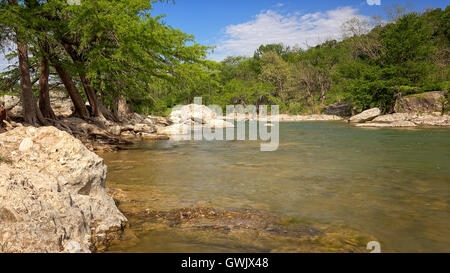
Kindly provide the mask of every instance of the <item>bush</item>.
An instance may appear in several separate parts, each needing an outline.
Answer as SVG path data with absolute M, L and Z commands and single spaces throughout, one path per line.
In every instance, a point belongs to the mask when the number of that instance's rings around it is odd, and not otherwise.
M 305 109 L 304 110 L 304 106 L 301 103 L 297 102 L 293 102 L 288 105 L 288 110 L 287 110 L 289 114 L 293 115 L 297 115 L 303 113 Z

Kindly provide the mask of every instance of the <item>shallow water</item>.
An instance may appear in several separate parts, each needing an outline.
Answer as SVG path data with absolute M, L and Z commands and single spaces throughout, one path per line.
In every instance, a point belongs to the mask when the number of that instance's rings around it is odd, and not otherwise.
M 222 141 L 144 142 L 130 149 L 104 155 L 108 168 L 107 186 L 128 191 L 141 206 L 157 210 L 166 210 L 198 206 L 225 209 L 249 208 L 323 224 L 342 225 L 370 235 L 381 241 L 382 251 L 395 252 L 450 252 L 450 129 L 367 129 L 355 128 L 340 122 L 280 123 L 280 146 L 276 152 L 260 152 L 259 143 L 250 141 Z M 172 228 L 150 228 L 135 238 L 132 244 L 118 243 L 112 246 L 111 251 L 150 252 L 221 252 L 270 251 L 270 240 L 262 241 L 259 249 L 234 242 L 236 238 L 219 237 L 204 230 L 199 240 L 199 233 L 178 232 Z

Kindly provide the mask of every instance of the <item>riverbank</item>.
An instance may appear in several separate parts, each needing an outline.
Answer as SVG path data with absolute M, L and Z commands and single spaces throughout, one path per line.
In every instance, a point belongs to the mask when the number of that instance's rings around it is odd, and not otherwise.
M 6 133 L 0 135 L 0 173 L 4 174 L 0 184 L 0 197 L 4 201 L 0 210 L 2 225 L 0 237 L 1 252 L 95 252 L 105 250 L 110 243 L 120 239 L 127 220 L 107 194 L 105 188 L 106 167 L 102 159 L 88 150 L 94 151 L 99 154 L 116 150 L 123 145 L 138 143 L 144 140 L 167 140 L 186 124 L 217 128 L 234 127 L 232 120 L 222 120 L 212 114 L 209 108 L 202 105 L 200 113 L 190 112 L 192 105 L 168 117 L 145 116 L 133 114 L 121 122 L 113 122 L 98 118 L 85 120 L 74 117 L 61 115 L 53 127 L 27 127 L 20 123 L 20 115 L 12 115 L 12 119 L 5 120 Z M 207 229 L 215 227 L 224 237 L 231 224 L 232 229 L 240 233 L 244 230 L 256 233 L 265 232 L 269 238 L 291 232 L 289 228 L 284 230 L 276 221 L 287 221 L 279 218 L 275 221 L 266 222 L 258 220 L 246 222 L 247 212 L 243 211 L 234 214 L 230 211 L 201 206 L 191 208 L 182 206 L 176 210 L 145 208 L 138 208 L 138 212 L 127 210 L 135 204 L 126 201 L 132 197 L 118 198 L 113 188 L 109 193 L 113 195 L 127 217 L 145 219 L 150 210 L 152 223 L 156 225 L 163 223 L 172 226 L 177 223 L 186 228 Z M 449 116 L 438 113 L 398 113 L 382 116 L 380 109 L 371 109 L 347 120 L 336 115 L 320 115 L 298 116 L 282 115 L 278 117 L 280 122 L 347 121 L 358 127 L 392 127 L 449 126 Z M 169 216 L 187 212 L 208 211 L 218 215 L 203 221 L 202 213 L 187 222 Z M 236 221 L 248 227 L 233 224 L 224 218 L 236 214 Z M 293 227 L 294 231 L 313 228 L 307 224 Z M 355 248 L 341 248 L 346 251 L 361 251 L 363 246 L 359 245 Z M 263 219 L 276 219 L 259 210 Z M 332 251 L 326 248 L 317 248 L 310 251 Z M 277 236 L 282 242 L 287 238 Z M 307 251 L 297 247 L 295 251 Z M 160 218 L 154 215 L 169 215 Z M 278 233 L 270 229 L 274 226 Z M 261 229 L 261 221 L 265 223 Z
M 127 220 L 117 208 L 112 198 L 107 195 L 105 188 L 107 168 L 102 158 L 87 149 L 80 141 L 69 134 L 53 127 L 17 127 L 0 135 L 0 201 L 0 252 L 95 252 L 102 251 L 113 239 L 118 237 L 123 230 Z

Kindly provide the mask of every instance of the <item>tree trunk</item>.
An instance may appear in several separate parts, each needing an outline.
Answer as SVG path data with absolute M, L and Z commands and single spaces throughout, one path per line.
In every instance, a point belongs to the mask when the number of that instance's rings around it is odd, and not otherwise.
M 36 104 L 32 88 L 32 83 L 30 77 L 29 67 L 28 52 L 28 47 L 26 43 L 22 41 L 21 37 L 15 29 L 16 34 L 17 52 L 18 50 L 19 63 L 20 79 L 23 116 L 25 122 L 32 125 L 38 125 L 38 122 L 45 123 L 45 120 Z M 17 0 L 8 0 L 9 5 L 16 5 L 18 4 Z
M 114 114 L 118 120 L 128 119 L 129 116 L 131 112 L 126 100 L 127 99 L 123 96 L 120 96 L 119 98 L 115 100 Z
M 46 56 L 42 57 L 40 72 L 39 85 L 39 108 L 42 114 L 45 118 L 51 119 L 55 119 L 55 115 L 51 107 L 50 101 L 49 90 L 49 64 L 48 60 Z M 44 47 L 44 51 L 47 51 L 48 47 Z
M 101 115 L 101 113 L 99 109 L 98 100 L 96 95 L 94 91 L 91 87 L 90 82 L 86 77 L 84 72 L 79 72 L 80 79 L 82 83 L 84 89 L 90 105 L 91 107 L 93 116 L 97 117 Z
M 54 67 L 57 72 L 67 91 L 74 105 L 75 109 L 75 114 L 80 117 L 83 118 L 89 118 L 89 112 L 88 112 L 84 102 L 76 87 L 76 86 L 67 70 L 64 69 L 61 65 L 56 62 L 52 62 L 53 67 Z
M 87 96 L 92 109 L 93 115 L 96 117 L 103 117 L 109 120 L 113 121 L 117 121 L 116 117 L 115 117 L 109 109 L 102 103 L 101 99 L 99 99 L 95 91 L 92 87 L 90 81 L 86 77 L 85 73 L 80 71 L 79 76 L 80 74 L 80 79 L 83 85 L 83 87 Z
M 28 49 L 26 44 L 20 43 L 18 40 L 17 44 L 19 59 L 20 81 L 21 88 L 22 92 L 21 93 L 23 113 L 23 117 L 26 123 L 33 125 L 37 125 L 39 120 L 38 120 L 36 108 L 36 104 L 34 96 L 32 89 L 32 85 L 30 77 L 29 69 L 28 54 Z
M 116 117 L 112 113 L 102 102 L 98 97 L 95 91 L 92 87 L 90 81 L 86 76 L 85 72 L 79 72 L 79 76 L 81 81 L 90 105 L 94 116 L 97 117 L 103 116 L 105 118 L 109 120 L 117 121 Z M 63 45 L 67 52 L 75 63 L 81 66 L 83 65 L 83 59 L 69 43 L 63 41 Z

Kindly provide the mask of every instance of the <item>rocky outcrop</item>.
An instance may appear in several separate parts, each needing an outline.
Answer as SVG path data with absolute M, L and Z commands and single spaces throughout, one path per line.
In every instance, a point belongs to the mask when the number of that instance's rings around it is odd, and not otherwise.
M 72 102 L 70 98 L 66 93 L 57 91 L 55 92 L 50 92 L 50 102 L 53 110 L 56 116 L 61 116 L 65 117 L 69 116 L 73 113 L 74 107 Z M 21 100 L 19 96 L 4 95 L 0 97 L 0 106 L 3 102 L 10 116 L 15 117 L 20 117 L 22 114 L 22 107 Z
M 411 95 L 398 99 L 394 108 L 396 113 L 426 113 L 437 112 L 442 111 L 443 105 L 443 101 L 445 97 L 448 92 L 446 91 L 435 91 L 431 92 L 424 93 Z
M 421 126 L 450 126 L 450 114 L 442 115 L 440 113 L 434 112 L 436 113 L 432 113 L 420 115 L 413 119 L 412 120 L 416 125 Z
M 355 125 L 361 127 L 377 127 L 381 128 L 398 127 L 405 127 L 428 126 L 450 126 L 450 115 L 443 115 L 437 112 L 432 113 L 421 114 L 415 113 L 397 113 L 386 115 L 380 116 L 376 118 L 371 122 Z
M 169 117 L 170 121 L 176 124 L 195 122 L 196 123 L 205 124 L 214 119 L 216 119 L 217 115 L 216 113 L 206 106 L 202 105 L 189 104 L 191 105 L 186 105 L 178 108 L 174 108 L 172 112 Z
M 321 114 L 305 115 L 295 115 L 281 114 L 273 117 L 269 115 L 266 117 L 259 117 L 258 115 L 254 115 L 247 113 L 244 115 L 228 115 L 224 118 L 227 120 L 232 120 L 240 122 L 245 121 L 263 121 L 278 120 L 278 122 L 292 122 L 315 121 L 338 121 L 343 120 L 343 118 L 335 115 L 325 115 Z
M 50 92 L 50 102 L 53 110 L 56 116 L 62 116 L 66 117 L 71 115 L 72 114 L 74 110 L 74 106 L 70 98 L 67 93 L 63 92 Z
M 372 120 L 373 122 L 378 123 L 389 123 L 403 121 L 409 121 L 419 116 L 417 115 L 419 114 L 411 113 L 395 113 L 393 114 L 383 115 L 376 118 Z
M 174 124 L 172 125 L 167 127 L 163 127 L 158 129 L 158 134 L 163 135 L 171 136 L 172 135 L 185 135 L 190 134 L 191 130 L 190 132 L 191 127 L 189 125 L 183 124 Z
M 98 250 L 116 236 L 122 229 L 126 219 L 116 206 L 112 198 L 105 193 L 106 167 L 102 158 L 91 152 L 78 140 L 67 133 L 52 127 L 19 127 L 0 135 L 0 157 L 8 159 L 0 162 L 0 252 L 86 252 Z
M 362 123 L 373 120 L 381 114 L 381 110 L 378 108 L 372 108 L 352 117 L 351 117 L 349 121 L 352 123 Z
M 175 136 L 182 135 L 189 135 L 194 127 L 221 129 L 224 128 L 234 128 L 234 124 L 228 121 L 224 121 L 222 117 L 220 117 L 211 109 L 203 105 L 198 105 L 192 104 L 179 107 L 173 109 L 172 113 L 169 115 L 168 120 L 173 124 L 169 126 L 165 127 L 159 127 L 157 131 L 159 135 Z
M 327 106 L 324 111 L 326 115 L 333 115 L 343 117 L 350 117 L 352 114 L 352 105 L 350 104 L 339 102 L 332 104 Z

